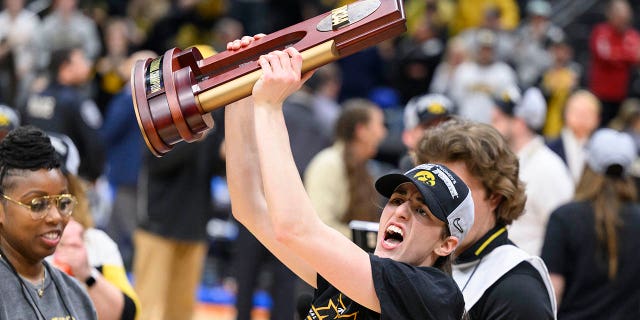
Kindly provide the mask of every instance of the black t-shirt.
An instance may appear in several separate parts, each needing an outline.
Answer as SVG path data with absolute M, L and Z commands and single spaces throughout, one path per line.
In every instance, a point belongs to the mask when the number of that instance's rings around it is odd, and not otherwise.
M 494 320 L 523 320 L 527 319 L 534 320 L 554 319 L 548 294 L 545 286 L 537 270 L 529 262 L 522 262 L 504 275 L 486 291 L 482 297 L 473 307 L 469 312 L 469 320 L 489 319 Z
M 470 320 L 537 320 L 554 319 L 550 298 L 545 285 L 539 273 L 534 266 L 525 261 L 519 264 L 505 274 L 486 290 L 482 296 L 471 308 L 468 313 Z M 508 233 L 504 226 L 496 226 L 471 247 L 463 252 L 457 259 L 455 263 L 466 263 L 481 259 L 497 247 L 504 245 L 514 245 L 508 238 Z M 474 274 L 473 277 L 481 277 L 481 274 Z M 464 285 L 459 284 L 464 289 Z
M 462 295 L 452 278 L 438 269 L 429 267 L 416 267 L 392 260 L 370 255 L 371 264 L 375 289 L 381 305 L 381 315 L 370 310 L 349 299 L 319 275 L 316 292 L 307 319 L 317 320 L 322 319 L 388 319 L 399 320 L 408 319 L 433 320 L 461 319 L 464 311 L 464 303 Z
M 589 202 L 573 202 L 557 208 L 550 217 L 541 256 L 548 267 L 549 272 L 562 275 L 565 280 L 565 287 L 558 311 L 558 319 L 640 319 L 640 255 L 637 250 L 640 246 L 640 206 L 634 204 L 623 207 L 620 214 L 621 223 L 618 232 L 618 269 L 616 278 L 612 281 L 608 277 L 608 265 L 604 250 L 598 248 L 593 209 Z

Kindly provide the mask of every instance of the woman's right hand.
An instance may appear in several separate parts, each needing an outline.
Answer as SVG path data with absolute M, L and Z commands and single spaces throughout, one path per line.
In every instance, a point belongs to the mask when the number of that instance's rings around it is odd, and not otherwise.
M 239 50 L 247 47 L 256 40 L 258 40 L 266 36 L 265 34 L 261 33 L 254 35 L 253 37 L 249 36 L 243 36 L 241 39 L 237 39 L 231 42 L 227 43 L 227 50 L 232 51 L 237 51 Z

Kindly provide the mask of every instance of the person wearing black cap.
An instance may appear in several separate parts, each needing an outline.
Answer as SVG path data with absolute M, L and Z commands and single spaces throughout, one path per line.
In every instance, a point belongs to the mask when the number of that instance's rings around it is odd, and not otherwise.
M 543 262 L 539 257 L 530 255 L 510 242 L 507 226 L 523 214 L 526 199 L 524 183 L 518 179 L 519 166 L 518 159 L 499 132 L 489 125 L 458 118 L 454 118 L 426 131 L 416 149 L 417 163 L 434 162 L 446 165 L 466 183 L 473 195 L 475 210 L 474 224 L 454 254 L 453 276 L 463 294 L 470 319 L 529 319 L 534 320 L 555 319 L 555 298 L 549 275 Z
M 276 51 L 259 58 L 263 75 L 253 87 L 253 96 L 225 107 L 227 171 L 233 214 L 242 223 L 269 249 L 300 277 L 316 289 L 306 319 L 343 318 L 372 319 L 461 319 L 464 309 L 462 295 L 450 276 L 443 271 L 451 254 L 473 224 L 473 208 L 471 194 L 462 180 L 445 167 L 438 165 L 421 165 L 403 174 L 393 174 L 382 177 L 376 183 L 377 191 L 390 198 L 383 210 L 380 222 L 375 253 L 370 255 L 342 234 L 322 223 L 316 214 L 305 190 L 291 154 L 287 130 L 282 113 L 282 100 L 299 88 L 309 75 L 301 76 L 302 56 L 291 46 L 284 51 Z M 239 50 L 252 42 L 255 38 L 245 37 L 228 45 L 229 50 Z
M 436 93 L 431 93 L 414 97 L 406 105 L 404 111 L 404 127 L 402 135 L 402 141 L 408 150 L 408 153 L 400 159 L 398 167 L 403 171 L 406 171 L 413 167 L 413 154 L 417 143 L 425 130 L 440 123 L 449 119 L 454 112 L 454 106 L 452 101 L 445 95 Z
M 601 129 L 596 131 L 587 145 L 587 165 L 577 188 L 574 201 L 558 208 L 551 214 L 541 255 L 548 267 L 559 304 L 558 317 L 564 319 L 640 319 L 639 303 L 640 299 L 640 260 L 637 251 L 640 246 L 640 208 L 634 183 L 629 171 L 637 156 L 635 144 L 630 135 L 610 129 Z

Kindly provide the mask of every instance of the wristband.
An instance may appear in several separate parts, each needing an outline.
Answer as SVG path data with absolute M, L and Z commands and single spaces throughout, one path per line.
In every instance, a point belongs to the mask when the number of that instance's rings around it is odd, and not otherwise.
M 87 279 L 86 278 L 84 282 L 87 287 L 90 288 L 95 285 L 96 281 L 96 279 L 94 276 L 94 274 L 98 272 L 96 269 L 92 269 L 92 271 L 88 278 Z

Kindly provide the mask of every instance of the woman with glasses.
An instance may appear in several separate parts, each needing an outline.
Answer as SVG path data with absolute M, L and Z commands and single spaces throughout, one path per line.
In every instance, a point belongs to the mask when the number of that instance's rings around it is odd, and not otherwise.
M 77 176 L 80 160 L 78 151 L 74 143 L 68 136 L 56 133 L 48 133 L 52 143 L 61 160 L 61 169 L 67 179 L 69 192 L 76 198 L 77 202 L 72 215 L 62 235 L 54 255 L 47 260 L 60 269 L 86 285 L 87 291 L 93 303 L 100 320 L 131 320 L 136 319 L 140 308 L 137 295 L 128 279 L 121 254 L 117 244 L 103 231 L 95 227 L 90 205 L 90 200 L 85 187 L 86 182 Z
M 44 259 L 55 251 L 66 225 L 78 200 L 68 192 L 68 183 L 60 168 L 59 159 L 47 135 L 39 129 L 32 127 L 19 127 L 8 134 L 0 143 L 0 289 L 2 296 L 0 303 L 0 319 L 98 319 L 90 298 L 77 281 L 48 264 Z

